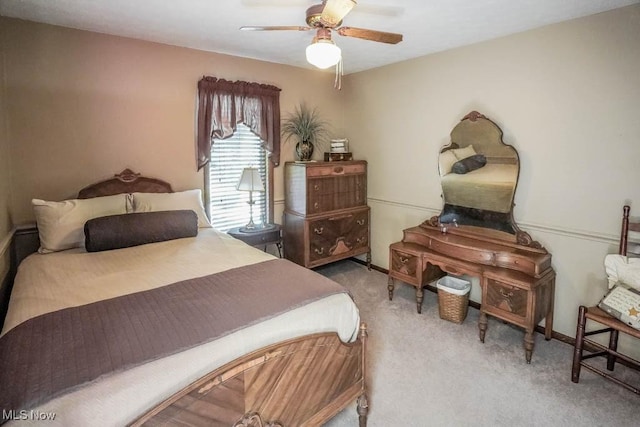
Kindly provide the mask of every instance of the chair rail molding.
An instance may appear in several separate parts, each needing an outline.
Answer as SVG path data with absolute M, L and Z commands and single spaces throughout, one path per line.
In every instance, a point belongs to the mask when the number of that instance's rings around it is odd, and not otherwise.
M 543 224 L 526 221 L 518 221 L 520 228 L 528 232 L 531 231 L 553 234 L 577 239 L 586 240 L 609 244 L 618 244 L 619 236 L 614 234 L 595 231 L 575 229 L 551 224 Z M 424 217 L 427 218 L 433 215 L 437 215 L 441 212 L 441 208 L 435 208 L 417 205 L 409 203 L 374 197 L 367 197 L 372 207 L 377 204 L 391 206 L 397 208 L 407 209 L 429 213 Z

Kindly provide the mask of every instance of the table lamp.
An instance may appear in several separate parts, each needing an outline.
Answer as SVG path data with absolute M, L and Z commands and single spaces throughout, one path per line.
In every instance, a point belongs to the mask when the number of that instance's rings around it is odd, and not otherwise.
M 262 228 L 257 226 L 256 225 L 253 220 L 253 206 L 255 203 L 252 196 L 253 192 L 256 191 L 264 192 L 265 190 L 264 184 L 260 176 L 258 169 L 253 167 L 248 167 L 243 169 L 241 176 L 236 188 L 240 191 L 249 191 L 249 200 L 248 202 L 250 210 L 250 222 L 245 226 L 240 228 L 240 231 L 245 232 L 257 231 Z

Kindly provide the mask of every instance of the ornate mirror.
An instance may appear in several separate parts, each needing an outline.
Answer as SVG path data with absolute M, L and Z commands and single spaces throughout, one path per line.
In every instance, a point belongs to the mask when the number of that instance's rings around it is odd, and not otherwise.
M 432 225 L 449 226 L 468 226 L 499 231 L 503 233 L 493 233 L 499 236 L 506 232 L 505 239 L 512 240 L 530 239 L 527 234 L 519 230 L 513 219 L 514 197 L 519 174 L 519 159 L 517 151 L 510 145 L 504 143 L 502 139 L 503 132 L 495 123 L 476 111 L 471 111 L 454 128 L 451 133 L 451 142 L 440 150 L 439 159 L 439 171 L 444 205 L 441 214 L 429 221 Z

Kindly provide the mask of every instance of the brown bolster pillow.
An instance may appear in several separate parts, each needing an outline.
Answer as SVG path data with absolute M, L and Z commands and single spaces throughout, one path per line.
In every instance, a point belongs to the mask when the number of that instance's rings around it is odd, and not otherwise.
M 463 159 L 453 164 L 451 172 L 458 174 L 465 174 L 472 171 L 476 170 L 486 165 L 487 161 L 485 156 L 482 154 L 476 154 Z
M 95 252 L 123 248 L 176 239 L 196 236 L 198 232 L 198 216 L 193 210 L 174 210 L 124 214 L 107 216 L 91 219 L 84 224 L 85 244 L 87 252 Z

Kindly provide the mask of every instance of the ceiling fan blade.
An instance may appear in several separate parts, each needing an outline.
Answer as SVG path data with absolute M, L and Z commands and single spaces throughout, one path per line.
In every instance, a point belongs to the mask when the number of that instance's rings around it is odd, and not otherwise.
M 402 34 L 391 33 L 366 29 L 347 27 L 341 27 L 335 30 L 339 34 L 343 36 L 352 37 L 379 42 L 391 44 L 396 44 L 403 40 Z
M 322 24 L 328 27 L 334 27 L 339 24 L 342 20 L 353 8 L 356 4 L 355 0 L 327 0 L 321 14 L 320 20 Z
M 285 30 L 304 31 L 308 31 L 312 29 L 310 27 L 300 26 L 242 26 L 239 30 L 248 31 L 272 31 Z

